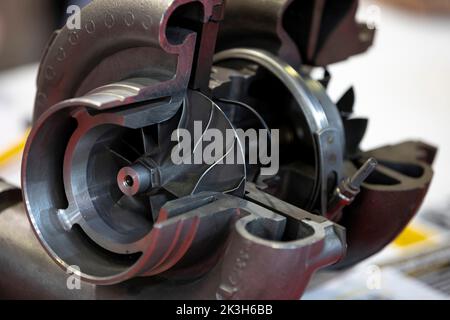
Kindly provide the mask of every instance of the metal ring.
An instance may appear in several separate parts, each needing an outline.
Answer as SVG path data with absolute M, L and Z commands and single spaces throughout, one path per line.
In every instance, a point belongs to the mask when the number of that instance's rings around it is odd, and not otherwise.
M 316 181 L 314 187 L 314 196 L 310 206 L 320 195 L 321 213 L 324 214 L 327 206 L 327 183 L 329 175 L 333 173 L 336 175 L 336 181 L 340 181 L 342 173 L 342 169 L 345 146 L 345 139 L 343 125 L 341 118 L 337 109 L 326 93 L 324 88 L 315 80 L 305 78 L 291 66 L 273 54 L 264 50 L 247 48 L 236 48 L 217 53 L 214 58 L 214 63 L 237 59 L 253 62 L 263 67 L 269 71 L 281 81 L 291 93 L 298 104 L 302 113 L 304 114 L 310 131 L 314 139 L 314 145 L 316 168 Z

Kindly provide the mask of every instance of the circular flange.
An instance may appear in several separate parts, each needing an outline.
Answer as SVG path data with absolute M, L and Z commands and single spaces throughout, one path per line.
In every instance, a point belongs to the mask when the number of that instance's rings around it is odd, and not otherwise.
M 161 101 L 149 102 L 147 108 L 131 107 L 125 112 L 113 109 L 102 111 L 89 107 L 89 96 L 62 102 L 44 114 L 32 130 L 24 154 L 22 182 L 28 214 L 34 230 L 44 247 L 59 265 L 66 269 L 73 265 L 79 266 L 83 280 L 100 284 L 117 283 L 140 274 L 164 272 L 184 255 L 177 253 L 175 257 L 171 256 L 175 244 L 197 232 L 195 226 L 184 222 L 185 233 L 179 234 L 183 221 L 178 221 L 162 233 L 160 225 L 170 218 L 160 209 L 167 201 L 208 191 L 243 195 L 243 182 L 245 178 L 245 165 L 222 165 L 217 161 L 211 164 L 176 164 L 171 162 L 171 149 L 180 142 L 172 139 L 174 130 L 182 128 L 191 131 L 197 121 L 204 123 L 203 131 L 208 128 L 234 129 L 222 111 L 209 98 L 195 91 L 189 91 L 181 104 L 176 100 L 167 102 Z M 152 162 L 158 174 L 152 175 L 150 167 L 141 167 Z M 185 252 L 191 246 L 188 241 L 181 247 Z M 242 151 L 235 142 L 231 148 Z M 218 184 L 216 176 L 224 177 Z M 167 258 L 170 262 L 164 268 Z
M 293 96 L 299 108 L 297 111 L 303 114 L 306 120 L 308 128 L 313 138 L 313 144 L 315 155 L 316 178 L 311 199 L 310 206 L 314 203 L 316 199 L 320 199 L 320 212 L 325 215 L 327 208 L 328 188 L 328 181 L 330 176 L 334 176 L 337 182 L 341 180 L 343 171 L 343 164 L 345 145 L 345 141 L 343 123 L 337 108 L 330 99 L 322 86 L 318 82 L 301 75 L 292 67 L 271 53 L 260 49 L 241 48 L 237 48 L 220 52 L 216 54 L 214 61 L 218 63 L 229 60 L 242 60 L 255 63 L 267 70 L 282 82 Z

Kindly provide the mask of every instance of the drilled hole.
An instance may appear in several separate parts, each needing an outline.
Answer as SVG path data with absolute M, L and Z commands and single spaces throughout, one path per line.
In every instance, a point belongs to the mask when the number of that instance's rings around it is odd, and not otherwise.
M 134 179 L 129 175 L 127 175 L 124 180 L 123 182 L 125 187 L 131 188 L 132 186 L 133 188 L 134 183 Z

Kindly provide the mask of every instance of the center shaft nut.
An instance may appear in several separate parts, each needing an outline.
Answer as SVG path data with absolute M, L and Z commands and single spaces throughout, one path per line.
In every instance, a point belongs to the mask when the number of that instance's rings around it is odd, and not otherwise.
M 122 168 L 119 172 L 117 176 L 117 183 L 119 187 L 123 194 L 130 197 L 148 191 L 153 186 L 152 179 L 153 174 L 151 169 L 148 168 L 141 164 L 137 163 L 127 167 Z

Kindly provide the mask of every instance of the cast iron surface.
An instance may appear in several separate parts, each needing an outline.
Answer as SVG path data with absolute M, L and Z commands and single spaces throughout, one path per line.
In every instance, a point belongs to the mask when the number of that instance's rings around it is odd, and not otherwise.
M 361 158 L 375 157 L 380 162 L 376 170 L 363 185 L 360 193 L 353 204 L 345 209 L 339 223 L 346 228 L 348 248 L 346 258 L 332 268 L 345 268 L 353 265 L 381 250 L 399 234 L 416 214 L 428 190 L 433 174 L 431 167 L 437 150 L 433 146 L 420 142 L 410 141 L 395 145 L 385 146 L 362 154 Z M 348 162 L 348 172 L 354 172 L 356 167 Z
M 68 283 L 73 285 L 73 274 L 67 273 L 54 264 L 33 235 L 22 205 L 11 206 L 0 213 L 0 241 L 5 244 L 4 250 L 0 251 L 0 268 L 10 276 L 0 278 L 0 296 L 4 298 L 35 299 L 298 299 L 316 268 L 337 262 L 343 254 L 345 240 L 343 228 L 325 219 L 308 213 L 259 191 L 250 184 L 247 193 L 247 200 L 221 194 L 202 194 L 168 203 L 164 209 L 168 216 L 175 217 L 166 221 L 162 219 L 155 228 L 161 231 L 173 225 L 182 223 L 190 225 L 196 221 L 198 231 L 192 242 L 202 242 L 211 235 L 205 229 L 211 228 L 211 217 L 215 220 L 216 228 L 230 228 L 225 220 L 232 219 L 227 251 L 214 267 L 200 279 L 192 277 L 192 269 L 197 274 L 201 268 L 205 273 L 207 259 L 197 266 L 185 269 L 176 277 L 170 272 L 157 277 L 136 279 L 112 286 L 99 286 L 82 282 L 79 290 L 69 290 Z M 272 268 L 275 264 L 283 266 L 283 272 L 273 272 Z M 197 208 L 177 218 L 176 213 L 182 210 L 186 211 L 195 207 Z M 27 285 L 18 287 L 16 284 L 19 280 Z M 9 259 L 14 253 L 15 259 Z M 183 249 L 178 246 L 177 252 Z
M 137 1 L 111 1 L 101 0 L 84 7 L 82 14 L 82 30 L 73 32 L 64 27 L 51 41 L 41 65 L 34 125 L 24 153 L 22 177 L 26 208 L 34 231 L 46 251 L 64 271 L 78 265 L 83 281 L 98 285 L 117 284 L 139 276 L 162 276 L 188 279 L 201 276 L 219 263 L 222 267 L 214 296 L 201 295 L 206 298 L 232 299 L 251 298 L 299 298 L 315 269 L 337 262 L 345 253 L 344 229 L 329 221 L 308 213 L 261 192 L 249 184 L 245 189 L 246 167 L 240 164 L 222 165 L 217 158 L 212 166 L 175 164 L 169 158 L 173 145 L 170 141 L 171 133 L 178 128 L 192 129 L 196 120 L 203 121 L 202 132 L 208 129 L 233 130 L 233 126 L 217 104 L 206 95 L 217 29 L 223 7 L 221 1 L 191 1 L 179 0 L 142 3 Z M 285 271 L 274 275 L 267 266 L 263 272 L 257 272 L 263 265 L 283 264 Z M 238 140 L 234 140 L 224 151 L 240 152 Z M 70 70 L 77 70 L 70 78 L 66 73 Z M 310 117 L 311 121 L 327 121 Z
M 355 22 L 355 17 L 359 2 L 355 0 L 283 0 L 279 1 L 271 0 L 267 1 L 255 0 L 228 0 L 226 5 L 225 20 L 221 25 L 218 41 L 217 51 L 240 47 L 250 47 L 266 50 L 278 56 L 294 67 L 298 67 L 302 64 L 324 66 L 346 59 L 350 56 L 366 51 L 372 43 L 375 30 L 369 29 L 366 25 Z
M 425 144 L 412 141 L 363 153 L 359 146 L 367 127 L 367 120 L 353 117 L 354 91 L 350 88 L 336 104 L 332 102 L 325 91 L 331 75 L 325 70 L 323 80 L 312 80 L 309 74 L 311 65 L 322 67 L 366 50 L 372 42 L 374 31 L 354 21 L 358 1 L 296 0 L 229 0 L 225 8 L 223 0 L 167 0 L 149 1 L 127 0 L 96 0 L 82 10 L 82 30 L 60 29 L 51 39 L 40 66 L 33 127 L 24 154 L 22 177 L 24 203 L 30 223 L 25 218 L 16 189 L 0 184 L 0 243 L 6 244 L 0 251 L 0 270 L 11 276 L 0 279 L 0 296 L 20 298 L 122 298 L 299 299 L 314 271 L 337 263 L 336 268 L 349 267 L 382 249 L 403 229 L 419 208 L 432 178 L 431 166 L 436 150 Z M 212 165 L 175 163 L 170 159 L 170 151 L 178 141 L 170 139 L 174 130 L 181 128 L 193 132 L 196 120 L 202 120 L 201 134 L 211 128 L 235 133 L 236 128 L 256 128 L 281 129 L 282 158 L 280 172 L 274 176 L 261 177 L 257 168 L 239 164 L 224 165 L 216 158 Z M 359 189 L 363 179 L 356 185 L 344 207 L 333 205 L 333 198 L 364 162 L 373 172 Z M 81 268 L 82 290 L 72 291 L 67 288 L 68 273 L 72 265 Z M 244 154 L 243 143 L 236 137 L 223 151 Z M 16 280 L 28 285 L 17 289 Z M 199 142 L 194 138 L 190 143 L 195 149 Z

